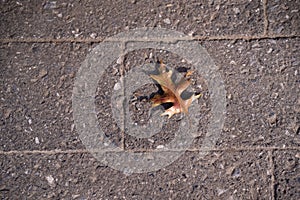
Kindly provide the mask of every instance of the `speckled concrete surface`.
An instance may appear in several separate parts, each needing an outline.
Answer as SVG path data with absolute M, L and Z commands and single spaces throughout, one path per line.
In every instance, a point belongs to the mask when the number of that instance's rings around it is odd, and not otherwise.
M 0 195 L 1 199 L 273 199 L 300 199 L 299 134 L 300 104 L 300 50 L 299 1 L 167 1 L 157 1 L 151 2 L 140 0 L 116 1 L 5 1 L 0 1 L 0 62 L 1 66 L 0 79 L 0 160 L 1 166 Z M 195 80 L 193 87 L 203 93 L 203 97 L 197 102 L 201 107 L 203 121 L 199 123 L 199 133 L 188 150 L 173 163 L 155 172 L 127 174 L 111 168 L 98 160 L 87 150 L 80 137 L 73 120 L 72 93 L 76 75 L 82 63 L 93 49 L 105 39 L 119 33 L 142 27 L 159 27 L 179 31 L 189 36 L 191 41 L 196 41 L 205 48 L 218 67 L 226 89 L 226 118 L 222 131 L 214 147 L 209 150 L 204 157 L 200 156 L 202 143 L 206 133 L 206 122 L 210 112 L 210 91 L 205 87 L 206 80 Z M 100 80 L 96 97 L 99 125 L 111 132 L 106 136 L 127 150 L 140 152 L 140 146 L 146 151 L 171 141 L 177 128 L 178 116 L 170 119 L 165 132 L 150 139 L 136 139 L 120 131 L 113 121 L 110 102 L 110 96 L 117 79 L 122 75 L 118 66 L 119 61 L 115 60 L 109 67 L 108 76 Z M 133 66 L 153 60 L 157 56 L 175 68 L 189 68 L 188 64 L 181 63 L 181 58 L 169 52 L 163 52 L 156 50 L 141 50 L 124 55 L 125 72 Z M 149 106 L 145 100 L 132 106 L 132 117 L 139 123 Z M 153 85 L 144 87 L 142 91 L 148 95 Z

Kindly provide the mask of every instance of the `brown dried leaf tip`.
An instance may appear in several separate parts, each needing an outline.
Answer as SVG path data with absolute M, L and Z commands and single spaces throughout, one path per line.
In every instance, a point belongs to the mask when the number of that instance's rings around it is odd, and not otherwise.
M 201 94 L 197 95 L 193 94 L 189 99 L 183 100 L 181 97 L 182 92 L 187 89 L 187 88 L 190 84 L 190 81 L 185 78 L 186 77 L 190 76 L 192 72 L 188 72 L 185 77 L 182 77 L 180 81 L 177 84 L 173 83 L 172 78 L 171 80 L 172 74 L 172 70 L 167 71 L 166 66 L 162 63 L 160 63 L 159 71 L 159 75 L 150 75 L 150 77 L 156 81 L 161 87 L 164 93 L 162 95 L 160 94 L 156 94 L 151 100 L 152 104 L 152 108 L 162 104 L 167 103 L 172 103 L 173 105 L 164 112 L 161 116 L 166 115 L 170 118 L 175 114 L 184 112 L 183 113 L 187 114 L 188 113 L 188 109 L 191 104 L 193 101 L 201 96 Z

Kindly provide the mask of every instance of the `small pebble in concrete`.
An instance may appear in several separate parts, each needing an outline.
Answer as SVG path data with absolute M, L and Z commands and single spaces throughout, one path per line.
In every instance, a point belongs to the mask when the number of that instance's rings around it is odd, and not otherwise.
M 55 181 L 52 175 L 49 175 L 45 177 L 48 182 L 49 186 L 54 187 L 55 185 Z
M 123 58 L 121 57 L 119 57 L 116 62 L 118 63 L 116 64 L 122 64 Z
M 37 137 L 35 137 L 35 142 L 36 144 L 40 144 L 39 138 Z
M 45 69 L 42 69 L 39 73 L 38 78 L 42 78 L 46 76 L 48 73 Z
M 90 36 L 91 38 L 95 39 L 97 36 L 97 34 L 95 33 L 91 33 Z
M 167 18 L 162 21 L 166 24 L 171 24 L 171 22 L 169 18 Z
M 267 119 L 270 125 L 271 126 L 275 126 L 277 121 L 277 115 L 274 113 L 270 115 Z
M 114 86 L 114 90 L 120 90 L 121 89 L 121 85 L 120 82 L 116 83 Z

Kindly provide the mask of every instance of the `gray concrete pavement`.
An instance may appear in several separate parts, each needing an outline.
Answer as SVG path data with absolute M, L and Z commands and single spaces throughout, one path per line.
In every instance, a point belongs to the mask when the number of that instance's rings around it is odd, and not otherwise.
M 299 1 L 169 1 L 134 1 L 1 1 L 0 6 L 0 46 L 1 81 L 0 88 L 0 158 L 1 164 L 0 197 L 4 199 L 273 199 L 300 199 L 300 171 L 299 162 L 300 126 L 299 122 L 300 98 L 300 65 L 299 58 L 300 32 Z M 211 95 L 206 81 L 201 74 L 193 80 L 193 89 L 204 94 L 197 103 L 201 106 L 199 126 L 199 134 L 184 154 L 171 164 L 153 172 L 129 174 L 113 169 L 95 158 L 82 142 L 74 122 L 72 103 L 72 94 L 76 75 L 82 63 L 93 49 L 105 39 L 119 33 L 143 27 L 160 27 L 182 32 L 205 48 L 219 69 L 226 91 L 226 119 L 221 133 L 216 143 L 204 157 L 200 156 L 207 129 L 211 108 Z M 120 130 L 113 118 L 110 104 L 112 91 L 118 79 L 135 66 L 152 62 L 156 56 L 164 60 L 168 65 L 177 69 L 189 69 L 194 67 L 183 61 L 181 57 L 171 52 L 150 49 L 130 52 L 122 57 L 122 65 L 115 59 L 99 82 L 96 97 L 96 110 L 99 123 L 108 138 L 121 148 L 128 151 L 152 151 L 174 139 L 180 117 L 169 120 L 162 133 L 147 139 L 135 138 Z M 147 118 L 145 114 L 150 108 L 149 102 L 141 101 L 131 107 L 132 117 L 138 123 Z M 141 88 L 140 94 L 149 95 L 155 86 Z

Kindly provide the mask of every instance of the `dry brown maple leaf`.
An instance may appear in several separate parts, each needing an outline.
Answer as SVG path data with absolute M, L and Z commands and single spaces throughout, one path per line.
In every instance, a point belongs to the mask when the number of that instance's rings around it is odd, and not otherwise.
M 183 91 L 187 89 L 191 82 L 184 77 L 182 77 L 180 81 L 176 84 L 171 79 L 173 71 L 171 70 L 167 71 L 166 66 L 162 63 L 161 62 L 159 69 L 159 74 L 157 75 L 152 75 L 151 73 L 150 77 L 156 81 L 161 87 L 164 93 L 161 95 L 162 94 L 157 94 L 151 99 L 152 103 L 152 107 L 155 107 L 162 104 L 167 103 L 172 103 L 173 105 L 164 112 L 161 116 L 166 115 L 170 118 L 175 114 L 179 113 L 183 113 L 187 114 L 188 113 L 188 109 L 191 104 L 193 101 L 201 96 L 201 94 L 197 95 L 193 94 L 190 98 L 185 100 L 181 98 L 181 95 Z M 187 76 L 189 76 L 191 72 L 186 75 Z

